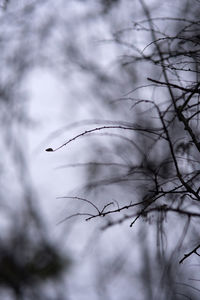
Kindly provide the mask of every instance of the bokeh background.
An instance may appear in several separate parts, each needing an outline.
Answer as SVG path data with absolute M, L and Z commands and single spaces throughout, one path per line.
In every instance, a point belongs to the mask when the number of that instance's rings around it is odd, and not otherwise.
M 72 137 L 91 128 L 107 125 L 138 123 L 151 127 L 156 121 L 147 103 L 135 109 L 133 99 L 157 98 L 164 103 L 165 93 L 148 87 L 147 78 L 161 71 L 147 59 L 151 47 L 145 48 L 151 41 L 144 11 L 139 0 L 37 0 L 17 1 L 0 1 L 0 126 L 1 130 L 0 141 L 0 216 L 0 300 L 19 299 L 66 300 L 103 299 L 108 300 L 199 299 L 198 274 L 198 257 L 179 266 L 178 261 L 184 253 L 178 251 L 187 227 L 187 220 L 171 218 L 163 222 L 158 217 L 142 218 L 130 228 L 130 220 L 103 230 L 106 223 L 102 217 L 86 222 L 84 216 L 79 215 L 65 220 L 68 216 L 79 213 L 94 213 L 94 206 L 75 197 L 85 198 L 102 208 L 110 202 L 116 207 L 140 200 L 151 188 L 149 170 L 169 155 L 168 150 L 161 145 L 147 156 L 152 141 L 144 135 L 116 130 L 107 130 L 83 136 L 56 152 L 44 152 L 47 147 L 58 147 Z M 157 21 L 158 31 L 174 36 L 184 25 L 167 18 L 199 19 L 200 5 L 198 0 L 179 0 L 167 1 L 151 0 L 146 3 L 151 14 Z M 195 223 L 187 236 L 193 244 L 199 236 Z M 143 159 L 145 171 L 139 174 L 132 172 Z M 178 136 L 180 132 L 178 125 L 173 134 Z M 113 221 L 116 216 L 112 215 L 107 220 Z M 165 167 L 163 175 L 171 171 Z M 177 244 L 177 235 L 180 239 Z

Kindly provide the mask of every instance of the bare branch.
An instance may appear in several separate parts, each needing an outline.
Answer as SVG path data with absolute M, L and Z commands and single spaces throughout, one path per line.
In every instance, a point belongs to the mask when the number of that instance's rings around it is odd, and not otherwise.
M 193 250 L 186 254 L 184 254 L 184 256 L 179 262 L 179 264 L 183 263 L 183 261 L 193 254 L 195 254 L 199 256 L 200 256 L 197 252 L 197 251 L 200 247 L 200 244 L 193 249 Z

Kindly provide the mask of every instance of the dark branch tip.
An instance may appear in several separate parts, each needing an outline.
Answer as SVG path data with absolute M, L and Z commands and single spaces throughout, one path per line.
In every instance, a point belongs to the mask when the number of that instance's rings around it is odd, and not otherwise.
M 44 150 L 48 152 L 52 152 L 55 151 L 51 148 L 48 148 Z

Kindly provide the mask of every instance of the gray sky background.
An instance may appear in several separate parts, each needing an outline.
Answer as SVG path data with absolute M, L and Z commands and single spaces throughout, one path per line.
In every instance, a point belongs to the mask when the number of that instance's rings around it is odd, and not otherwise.
M 2 52 L 2 61 L 12 55 L 12 50 L 18 43 L 18 38 L 26 37 L 21 44 L 29 54 L 23 56 L 28 60 L 38 55 L 39 63 L 32 66 L 23 79 L 20 87 L 26 94 L 26 113 L 32 122 L 31 126 L 19 126 L 24 138 L 22 144 L 25 149 L 24 153 L 30 172 L 34 191 L 37 195 L 35 204 L 48 230 L 47 235 L 63 253 L 68 253 L 72 260 L 71 270 L 64 276 L 62 288 L 66 287 L 66 299 L 75 300 L 91 299 L 126 300 L 147 300 L 150 293 L 146 284 L 150 277 L 153 282 L 159 281 L 153 287 L 149 299 L 167 299 L 165 294 L 157 298 L 162 289 L 161 278 L 158 274 L 165 274 L 166 270 L 153 263 L 157 253 L 157 232 L 152 225 L 156 224 L 156 217 L 150 223 L 139 220 L 131 229 L 128 221 L 104 231 L 100 230 L 105 221 L 99 218 L 86 222 L 79 216 L 58 225 L 65 217 L 77 212 L 90 212 L 91 208 L 85 203 L 71 199 L 57 199 L 57 197 L 68 196 L 86 197 L 86 193 L 81 187 L 91 179 L 83 167 L 59 168 L 64 165 L 87 162 L 95 158 L 99 161 L 103 158 L 121 163 L 126 162 L 137 163 L 138 154 L 130 156 L 129 148 L 120 152 L 120 142 L 111 143 L 110 137 L 97 135 L 80 138 L 54 153 L 44 152 L 47 147 L 55 148 L 86 129 L 100 126 L 94 124 L 78 123 L 84 120 L 136 121 L 140 117 L 131 110 L 132 102 L 116 101 L 137 86 L 146 81 L 149 72 L 154 72 L 154 68 L 147 64 L 131 66 L 124 71 L 119 62 L 125 55 L 130 56 L 133 50 L 127 46 L 108 42 L 118 30 L 131 27 L 136 19 L 143 19 L 141 7 L 138 1 L 121 1 L 113 6 L 109 13 L 99 16 L 100 1 L 51 1 L 37 4 L 38 8 L 31 21 L 26 16 L 18 21 L 12 21 L 12 4 L 3 18 L 11 18 L 10 25 L 5 25 L 7 36 L 16 30 L 16 41 L 11 39 L 9 51 Z M 138 199 L 140 192 L 147 189 L 148 185 L 142 185 L 138 189 L 128 186 L 126 190 L 120 186 L 100 188 L 97 193 L 88 193 L 88 198 L 103 207 L 105 202 L 118 201 L 125 203 Z M 176 223 L 176 219 L 170 218 L 165 225 L 169 235 L 169 243 L 164 236 L 165 257 L 169 258 L 178 234 L 182 233 L 184 222 Z M 180 6 L 180 1 L 169 1 L 165 4 L 160 1 L 149 1 L 148 4 L 155 17 L 173 15 Z M 150 41 L 146 33 L 127 30 L 123 35 L 126 41 L 143 49 Z M 147 89 L 136 92 L 136 97 L 157 97 L 163 93 Z M 169 21 L 166 27 L 160 19 L 160 27 L 168 33 L 173 29 Z M 184 278 L 184 266 L 180 266 L 176 274 L 176 279 Z M 13 179 L 12 194 L 20 194 L 17 183 Z M 123 137 L 132 139 L 136 136 L 122 132 Z M 113 153 L 113 145 L 117 145 L 120 154 Z M 99 140 L 104 153 L 98 152 Z M 187 278 L 196 270 L 188 269 Z M 20 210 L 19 201 L 12 206 Z M 2 72 L 1 81 L 5 82 L 3 77 L 7 73 Z M 110 172 L 106 170 L 102 173 L 105 177 Z M 145 55 L 151 49 L 146 48 Z M 112 100 L 117 102 L 112 107 Z M 22 9 L 26 3 L 21 2 Z M 161 155 L 166 152 L 162 148 Z M 47 289 L 52 285 L 47 283 Z M 197 262 L 195 257 L 193 263 Z

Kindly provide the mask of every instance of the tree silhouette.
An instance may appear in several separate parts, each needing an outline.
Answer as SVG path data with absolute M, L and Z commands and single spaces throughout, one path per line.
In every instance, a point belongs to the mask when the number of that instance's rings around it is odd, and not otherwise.
M 62 197 L 82 201 L 88 205 L 88 210 L 75 212 L 59 222 L 62 222 L 77 216 L 85 216 L 86 221 L 104 217 L 103 230 L 123 223 L 127 220 L 131 228 L 141 219 L 148 224 L 155 223 L 157 238 L 157 258 L 165 267 L 166 299 L 178 299 L 182 297 L 196 299 L 194 294 L 189 292 L 186 284 L 180 284 L 178 291 L 174 284 L 176 274 L 172 272 L 174 259 L 176 263 L 182 264 L 189 260 L 198 259 L 200 244 L 198 229 L 200 213 L 199 208 L 200 193 L 199 182 L 199 154 L 200 150 L 199 133 L 199 96 L 200 92 L 199 73 L 199 22 L 198 17 L 199 5 L 197 1 L 190 9 L 186 0 L 178 15 L 159 17 L 152 17 L 150 8 L 141 0 L 140 2 L 144 17 L 143 21 L 133 22 L 133 27 L 123 29 L 115 32 L 112 42 L 126 50 L 120 59 L 120 64 L 128 74 L 133 74 L 131 68 L 139 70 L 141 86 L 130 88 L 126 94 L 110 102 L 130 107 L 131 115 L 127 119 L 118 121 L 114 120 L 98 120 L 94 126 L 82 131 L 55 148 L 49 148 L 45 151 L 55 152 L 83 137 L 94 136 L 95 140 L 92 146 L 94 160 L 84 163 L 79 163 L 67 166 L 87 167 L 90 175 L 88 182 L 84 187 L 86 197 L 68 195 Z M 134 41 L 143 34 L 149 42 L 144 47 L 142 42 L 137 45 Z M 99 192 L 99 198 L 89 196 L 90 192 L 94 191 L 98 192 L 103 186 L 105 192 Z M 166 247 L 169 243 L 173 243 L 171 255 L 167 254 Z M 177 229 L 176 238 L 172 241 L 171 236 Z M 112 200 L 116 195 L 120 191 L 118 200 Z M 130 43 L 131 34 L 136 39 Z M 149 70 L 147 76 L 140 73 L 144 70 L 145 75 Z M 153 278 L 151 273 L 146 279 Z M 171 293 L 168 289 L 173 284 Z M 188 287 L 195 288 L 188 283 Z

